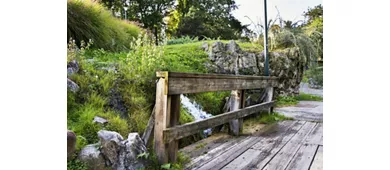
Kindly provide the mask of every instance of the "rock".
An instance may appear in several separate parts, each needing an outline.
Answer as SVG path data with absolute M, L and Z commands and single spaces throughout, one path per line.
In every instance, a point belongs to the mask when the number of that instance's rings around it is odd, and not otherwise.
M 206 42 L 204 42 L 201 47 L 204 51 L 208 51 L 208 43 Z
M 134 170 L 140 168 L 144 168 L 145 161 L 136 157 L 140 154 L 148 151 L 142 140 L 137 133 L 130 133 L 125 141 L 119 133 L 111 131 L 101 130 L 97 133 L 100 139 L 101 147 L 101 152 L 103 156 L 106 161 L 106 165 L 111 167 L 116 170 Z
M 77 73 L 79 70 L 79 65 L 77 61 L 75 60 L 70 61 L 67 65 L 67 74 L 70 75 Z
M 67 79 L 67 86 L 68 90 L 72 91 L 73 92 L 77 92 L 79 90 L 79 86 L 74 82 L 68 78 Z
M 67 157 L 70 158 L 76 149 L 76 140 L 77 140 L 76 136 L 74 132 L 68 130 L 67 133 Z
M 92 144 L 86 146 L 81 150 L 79 154 L 78 159 L 86 164 L 90 170 L 102 170 L 106 169 L 105 164 L 105 160 L 102 154 L 99 150 L 99 148 L 98 150 L 99 144 Z
M 263 76 L 265 71 L 264 68 L 264 52 L 248 52 L 241 50 L 238 44 L 231 40 L 227 45 L 221 42 L 214 42 L 208 50 L 210 63 L 205 66 L 208 68 L 209 72 L 223 74 L 257 75 Z M 304 66 L 306 61 L 300 59 L 299 54 L 299 49 L 295 47 L 280 50 L 276 50 L 269 52 L 269 71 L 270 75 L 279 77 L 279 86 L 275 90 L 275 94 L 285 94 L 289 96 L 295 95 L 296 91 L 291 89 L 299 89 L 299 85 L 303 75 Z
M 100 138 L 100 142 L 102 147 L 101 151 L 107 161 L 107 164 L 112 166 L 115 167 L 117 166 L 118 160 L 118 154 L 121 149 L 122 145 L 123 138 L 119 133 L 111 131 L 101 130 L 98 133 L 98 137 Z
M 139 136 L 138 133 L 131 133 L 128 135 L 128 139 L 122 142 L 124 147 L 120 150 L 119 155 L 119 161 L 118 165 L 117 170 L 131 170 L 136 169 L 145 168 L 145 161 L 137 158 L 138 155 L 147 152 L 147 149 L 142 140 Z
M 95 116 L 93 122 L 94 123 L 98 123 L 104 125 L 108 123 L 108 120 L 105 119 L 101 117 L 97 116 Z

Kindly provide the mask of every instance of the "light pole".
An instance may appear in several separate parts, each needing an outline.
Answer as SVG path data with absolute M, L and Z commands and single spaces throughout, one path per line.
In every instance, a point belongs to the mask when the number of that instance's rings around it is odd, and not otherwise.
M 268 33 L 267 16 L 267 0 L 264 0 L 264 15 L 265 19 L 264 20 L 265 24 L 264 29 L 264 52 L 265 62 L 264 66 L 265 72 L 265 76 L 269 76 L 269 64 L 268 47 Z
M 127 20 L 127 13 L 128 7 L 126 6 L 124 7 L 125 13 L 125 20 Z

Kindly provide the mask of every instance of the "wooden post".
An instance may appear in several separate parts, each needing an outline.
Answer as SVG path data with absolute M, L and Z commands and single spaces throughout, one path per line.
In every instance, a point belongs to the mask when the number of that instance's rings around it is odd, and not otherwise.
M 273 95 L 273 89 L 274 91 L 273 87 L 267 87 L 266 90 L 266 95 L 265 102 L 269 102 L 272 101 Z M 269 108 L 268 107 L 267 112 L 270 113 L 273 111 L 273 107 Z
M 154 137 L 155 142 L 154 147 L 157 158 L 160 164 L 163 164 L 168 163 L 168 145 L 164 144 L 163 137 L 163 131 L 169 124 L 170 119 L 169 118 L 170 116 L 168 110 L 168 99 L 167 95 L 168 93 L 167 89 L 168 83 L 167 78 L 168 80 L 168 72 L 157 72 L 157 77 L 160 77 L 157 84 L 156 89 L 156 94 L 155 115 Z
M 167 98 L 170 98 L 170 120 L 169 127 L 173 127 L 179 124 L 180 110 L 180 95 L 172 95 Z M 174 140 L 168 143 L 168 158 L 170 163 L 175 163 L 177 160 L 178 146 L 178 140 Z
M 232 90 L 231 94 L 230 105 L 230 111 L 234 111 L 239 109 L 240 105 L 240 99 L 239 90 Z M 230 129 L 233 134 L 234 135 L 238 136 L 240 131 L 240 124 L 238 119 L 237 119 L 230 121 L 229 124 Z
M 245 107 L 245 90 L 241 90 L 240 93 L 240 103 L 239 108 L 241 109 Z M 239 118 L 241 119 L 238 119 L 239 127 L 239 131 L 242 132 L 243 132 L 243 118 Z

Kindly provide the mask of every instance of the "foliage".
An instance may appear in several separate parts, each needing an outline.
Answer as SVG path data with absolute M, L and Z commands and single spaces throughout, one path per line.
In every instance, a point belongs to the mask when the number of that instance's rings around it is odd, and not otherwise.
M 199 41 L 197 37 L 193 38 L 192 38 L 188 36 L 183 36 L 185 37 L 171 39 L 167 41 L 167 45 L 178 44 L 182 44 L 191 43 Z
M 299 101 L 323 101 L 323 98 L 320 96 L 313 95 L 309 94 L 301 93 L 297 96 L 295 96 L 295 99 Z
M 290 106 L 298 104 L 298 100 L 292 96 L 278 96 L 276 100 L 276 107 L 279 107 Z
M 67 36 L 68 40 L 71 38 L 75 38 L 76 44 L 80 45 L 82 41 L 88 42 L 91 38 L 94 43 L 92 47 L 97 48 L 103 48 L 107 50 L 116 51 L 126 49 L 128 49 L 129 43 L 132 38 L 136 36 L 143 31 L 137 26 L 126 21 L 121 20 L 116 18 L 112 16 L 110 12 L 103 8 L 103 6 L 97 3 L 90 0 L 68 0 L 67 5 Z
M 193 122 L 195 120 L 188 111 L 188 110 L 181 105 L 180 107 L 180 111 L 179 124 L 185 124 L 191 122 Z
M 258 115 L 260 116 L 250 117 L 245 119 L 244 122 L 244 126 L 247 127 L 251 127 L 255 124 L 261 123 L 262 124 L 271 124 L 279 121 L 288 120 L 293 120 L 292 118 L 288 117 L 285 116 L 276 112 L 270 113 L 263 112 Z
M 261 115 L 258 120 L 260 124 L 261 123 L 268 124 L 274 123 L 278 121 L 287 120 L 293 120 L 292 118 L 288 117 L 285 116 L 276 112 L 270 114 L 266 113 L 261 114 Z
M 210 92 L 198 93 L 190 95 L 189 96 L 190 99 L 194 100 L 199 104 L 202 106 L 202 110 L 213 115 L 217 115 L 223 113 L 223 110 L 222 110 L 225 103 L 225 98 L 229 96 L 230 96 L 230 91 L 219 91 L 215 92 Z
M 317 86 L 322 87 L 323 85 L 323 71 L 322 67 L 318 67 L 316 68 L 311 68 L 305 71 L 304 76 L 305 77 L 306 77 L 309 84 L 313 84 Z
M 168 24 L 168 32 L 175 36 L 179 37 L 187 35 L 193 37 L 199 37 L 200 39 L 211 38 L 234 39 L 240 38 L 241 34 L 245 31 L 249 31 L 246 25 L 242 25 L 240 21 L 235 18 L 232 14 L 233 10 L 237 9 L 237 5 L 236 5 L 234 0 L 225 0 L 203 1 L 183 0 L 179 0 L 176 7 L 177 11 L 176 10 L 177 15 L 175 15 L 173 20 L 174 24 Z M 167 20 L 172 21 L 171 18 Z
M 310 8 L 309 6 L 308 11 L 305 11 L 304 14 L 305 18 L 307 18 L 307 23 L 309 23 L 309 24 L 315 20 L 319 18 L 322 18 L 323 16 L 323 8 L 321 4 L 318 5 L 313 8 Z
M 88 170 L 87 166 L 84 163 L 77 159 L 71 159 L 73 160 L 68 160 L 67 163 L 67 170 Z

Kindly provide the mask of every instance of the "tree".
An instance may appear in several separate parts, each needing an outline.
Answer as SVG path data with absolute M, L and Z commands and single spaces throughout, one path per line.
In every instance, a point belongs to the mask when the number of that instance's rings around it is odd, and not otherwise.
M 231 13 L 233 10 L 237 9 L 237 5 L 236 5 L 234 0 L 178 0 L 178 4 L 176 7 L 176 12 L 178 13 L 179 19 L 173 21 L 179 21 L 176 27 L 168 27 L 169 32 L 173 33 L 176 37 L 187 36 L 198 37 L 201 39 L 207 38 L 211 38 L 234 39 L 240 37 L 240 35 L 244 33 L 248 34 L 250 32 L 246 25 L 242 25 L 240 21 L 235 18 Z
M 324 17 L 323 16 L 323 8 L 321 4 L 318 5 L 313 8 L 310 8 L 309 6 L 308 11 L 304 12 L 304 14 L 303 14 L 307 20 L 307 24 L 308 24 L 312 23 L 315 19 L 320 18 Z

